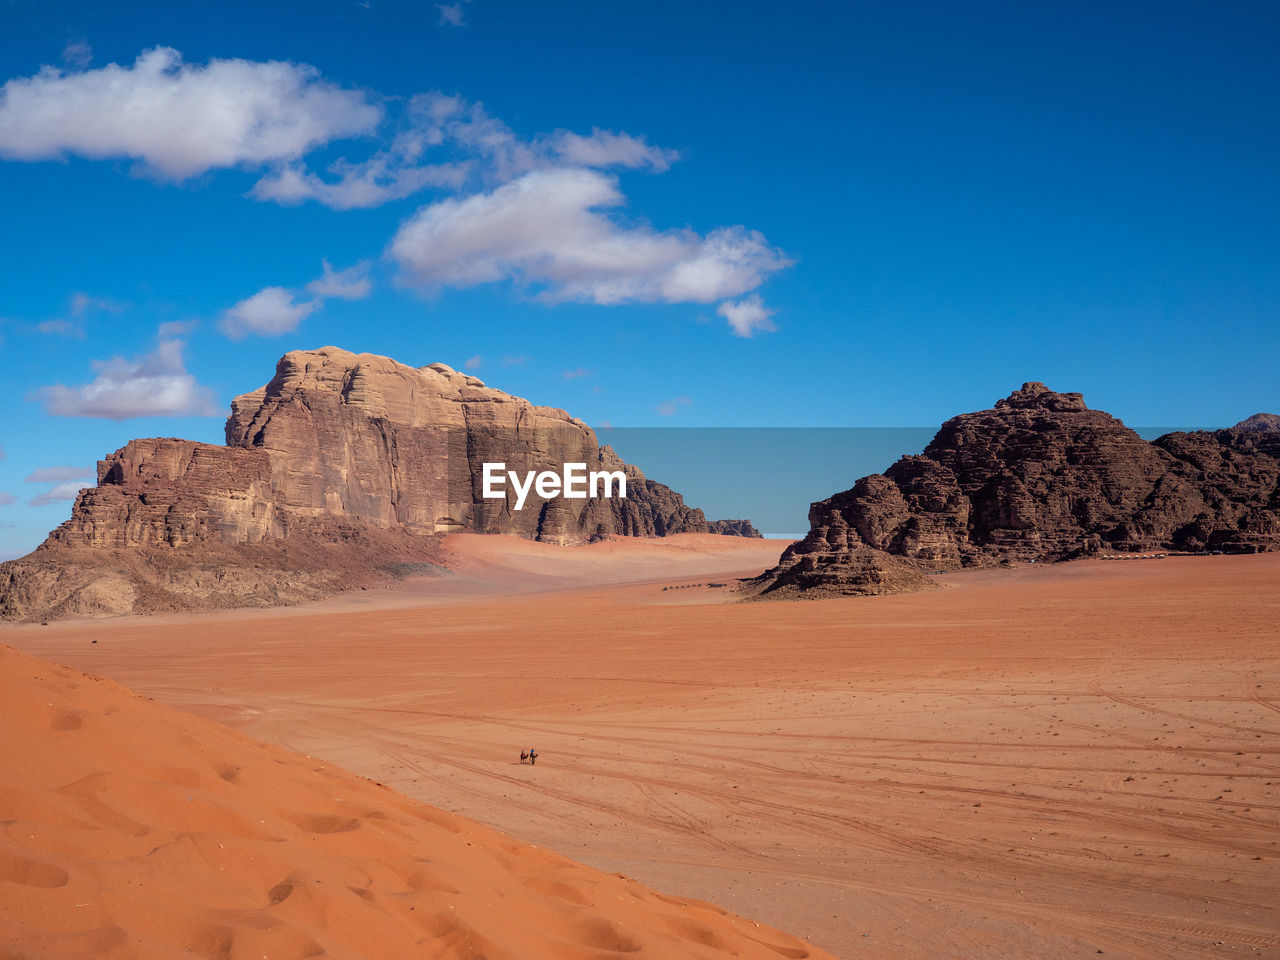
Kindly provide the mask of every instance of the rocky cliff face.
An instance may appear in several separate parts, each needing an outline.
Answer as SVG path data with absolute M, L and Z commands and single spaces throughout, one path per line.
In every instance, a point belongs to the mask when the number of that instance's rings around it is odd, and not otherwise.
M 71 518 L 50 535 L 49 543 L 97 547 L 174 546 L 217 540 L 232 543 L 252 543 L 284 536 L 284 524 L 273 499 L 270 462 L 263 450 L 224 448 L 170 437 L 135 440 L 98 463 L 98 486 L 81 491 Z
M 135 439 L 99 463 L 98 486 L 81 492 L 70 518 L 30 557 L 0 567 L 0 616 L 32 618 L 54 610 L 91 613 L 116 594 L 120 610 L 138 608 L 137 596 L 168 592 L 178 599 L 155 601 L 157 608 L 182 607 L 182 596 L 215 596 L 216 589 L 195 589 L 187 572 L 174 580 L 176 570 L 237 567 L 246 547 L 261 545 L 254 570 L 279 570 L 290 545 L 312 558 L 281 581 L 262 586 L 263 577 L 223 577 L 230 596 L 274 602 L 333 591 L 343 578 L 342 549 L 379 542 L 384 566 L 399 558 L 422 561 L 425 541 L 437 534 L 460 531 L 514 535 L 563 545 L 614 536 L 658 536 L 709 530 L 703 511 L 685 505 L 681 496 L 599 446 L 591 428 L 562 410 L 534 405 L 439 363 L 415 369 L 386 358 L 329 348 L 286 354 L 268 385 L 233 400 L 224 447 L 173 439 Z M 627 497 L 570 499 L 530 491 L 521 510 L 513 497 L 494 499 L 483 497 L 484 463 L 503 463 L 520 476 L 580 462 L 587 471 L 621 471 L 627 476 Z M 133 572 L 107 575 L 103 551 L 126 551 L 111 562 Z M 132 584 L 132 594 L 116 583 L 122 576 Z M 157 589 L 156 577 L 174 582 Z
M 908 560 L 920 571 L 937 571 L 1016 560 L 1055 560 L 1099 551 L 1206 550 L 1249 552 L 1280 549 L 1280 464 L 1267 442 L 1273 434 L 1238 428 L 1212 433 L 1172 433 L 1148 443 L 1110 414 L 1089 410 L 1078 393 L 1057 393 L 1038 383 L 1028 383 L 989 410 L 962 415 L 945 422 L 921 456 L 905 456 L 882 474 L 861 478 L 852 488 L 811 506 L 809 535 L 783 553 L 778 566 L 760 578 L 761 591 L 815 586 L 826 592 L 864 593 L 869 570 L 884 565 L 883 554 Z M 893 589 L 910 587 L 904 574 Z
M 567 544 L 616 535 L 649 536 L 708 531 L 703 511 L 685 505 L 681 496 L 598 445 L 593 430 L 562 410 L 534 405 L 439 363 L 416 369 L 383 357 L 352 354 L 332 347 L 286 354 L 267 386 L 233 399 L 224 448 L 175 439 L 137 439 L 99 463 L 99 487 L 83 492 L 69 521 L 51 535 L 55 542 L 88 546 L 179 545 L 197 542 L 253 543 L 286 537 L 301 520 L 328 518 L 421 535 L 459 531 L 506 534 Z M 583 463 L 587 472 L 623 470 L 629 480 L 626 499 L 542 497 L 532 488 L 521 510 L 513 497 L 492 500 L 482 495 L 484 463 L 502 463 L 518 474 L 560 469 L 564 463 Z

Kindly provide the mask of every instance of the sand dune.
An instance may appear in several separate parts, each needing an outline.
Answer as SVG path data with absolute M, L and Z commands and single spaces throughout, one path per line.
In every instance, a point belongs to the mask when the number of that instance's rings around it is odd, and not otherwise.
M 300 958 L 304 957 L 589 958 L 625 954 L 654 957 L 825 957 L 795 938 L 699 902 L 659 894 L 626 877 L 605 874 L 459 817 L 426 806 L 316 759 L 293 754 L 132 694 L 116 685 L 0 647 L 3 763 L 0 767 L 0 954 L 7 958 L 154 957 Z
M 622 538 L 569 548 L 510 537 L 455 534 L 445 539 L 444 552 L 451 575 L 442 581 L 419 580 L 394 593 L 411 605 L 420 605 L 423 598 L 506 596 L 606 585 L 629 584 L 672 584 L 711 579 L 726 583 L 736 577 L 752 576 L 775 563 L 790 541 L 732 537 L 710 534 L 682 534 L 661 538 Z M 714 597 L 702 596 L 701 602 L 733 598 L 727 589 Z M 372 600 L 379 608 L 385 607 L 386 592 Z M 359 598 L 348 595 L 347 602 L 358 602 Z
M 361 607 L 292 610 L 232 620 L 212 616 L 7 629 L 0 637 L 15 646 L 120 680 L 152 696 L 379 780 L 404 793 L 590 864 L 681 895 L 701 897 L 779 927 L 846 958 L 1060 958 L 1105 955 L 1129 958 L 1260 957 L 1280 952 L 1280 630 L 1280 555 L 1027 566 L 940 577 L 947 589 L 919 595 L 769 604 L 724 604 L 717 588 L 662 586 L 707 581 L 693 561 L 675 576 L 599 584 L 564 576 L 538 592 L 437 597 L 366 595 Z M 610 545 L 591 559 L 607 580 L 626 565 L 626 546 Z M 527 564 L 528 546 L 512 557 L 471 558 L 499 583 L 498 569 Z M 582 563 L 571 550 L 526 573 L 535 578 Z M 543 755 L 536 769 L 518 763 L 518 749 L 533 743 Z M 721 571 L 738 561 L 719 555 L 705 565 Z

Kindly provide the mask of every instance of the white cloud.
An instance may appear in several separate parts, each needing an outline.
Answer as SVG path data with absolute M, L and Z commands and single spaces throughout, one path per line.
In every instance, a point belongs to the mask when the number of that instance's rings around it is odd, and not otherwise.
M 4 492 L 0 492 L 0 508 L 6 507 L 15 503 L 17 498 L 11 494 Z
M 465 166 L 449 163 L 418 166 L 394 149 L 377 153 L 368 160 L 357 164 L 342 159 L 331 165 L 330 172 L 338 176 L 337 182 L 327 182 L 298 163 L 277 170 L 257 182 L 250 193 L 255 199 L 276 201 L 285 204 L 296 204 L 308 200 L 315 200 L 334 209 L 343 210 L 368 208 L 408 196 L 428 187 L 457 189 L 467 177 Z
M 264 289 L 224 311 L 220 329 L 232 339 L 239 340 L 251 334 L 261 336 L 275 336 L 294 330 L 302 320 L 316 310 L 322 303 L 318 300 L 295 302 L 295 294 L 287 289 L 273 286 Z
M 412 96 L 399 119 L 401 128 L 390 144 L 359 163 L 343 158 L 327 167 L 328 179 L 310 170 L 301 159 L 279 166 L 256 183 L 251 192 L 255 198 L 291 204 L 314 200 L 336 209 L 368 208 L 405 197 L 429 188 L 458 192 L 469 183 L 478 186 L 502 184 L 531 171 L 563 166 L 645 168 L 664 172 L 678 157 L 678 151 L 651 146 L 641 137 L 596 128 L 587 136 L 563 130 L 526 140 L 517 136 L 504 122 L 488 114 L 483 105 L 437 92 Z
M 501 183 L 537 169 L 559 166 L 650 168 L 660 172 L 669 168 L 679 157 L 678 151 L 651 146 L 644 138 L 595 128 L 588 137 L 562 129 L 524 141 L 502 121 L 490 115 L 481 103 L 471 103 L 461 98 L 431 92 L 413 98 L 408 113 L 414 138 L 429 146 L 442 145 L 455 147 L 465 155 L 482 160 L 478 171 L 485 180 Z
M 600 168 L 615 167 L 636 168 L 649 167 L 658 172 L 666 171 L 679 157 L 678 151 L 654 147 L 646 143 L 644 139 L 595 128 L 589 137 L 562 130 L 551 137 L 548 143 L 566 164 Z
M 726 319 L 733 332 L 740 337 L 751 338 L 757 332 L 777 330 L 771 318 L 777 311 L 765 307 L 759 294 L 753 294 L 739 301 L 721 303 L 716 312 Z
M 671 416 L 678 412 L 679 408 L 691 404 L 691 400 L 687 395 L 682 395 L 667 401 L 661 403 L 655 408 L 658 413 L 663 416 Z
M 739 227 L 720 228 L 703 237 L 689 230 L 660 232 L 644 226 L 622 226 L 598 210 L 622 205 L 623 199 L 614 177 L 580 167 L 533 171 L 489 193 L 440 201 L 421 209 L 401 227 L 388 250 L 412 280 L 427 287 L 465 287 L 509 278 L 538 288 L 546 299 L 615 304 L 627 302 L 706 302 L 738 296 L 757 287 L 771 273 L 791 263 L 758 232 Z
M 18 160 L 60 159 L 69 153 L 94 158 L 135 157 L 163 176 L 179 180 L 216 168 L 291 161 L 334 139 L 373 132 L 382 119 L 383 109 L 361 92 L 345 90 L 323 80 L 313 67 L 277 61 L 263 62 L 217 58 L 202 66 L 184 63 L 179 51 L 159 47 L 143 52 L 131 67 L 114 64 L 81 72 L 66 72 L 46 65 L 35 76 L 11 79 L 0 90 L 0 156 Z
M 185 344 L 180 339 L 160 338 L 154 351 L 129 360 L 117 356 L 105 361 L 95 361 L 92 365 L 97 375 L 93 381 L 82 386 L 68 387 L 61 384 L 42 388 L 35 395 L 51 415 L 69 417 L 90 417 L 117 420 L 146 416 L 216 416 L 218 412 L 209 389 L 198 385 L 194 377 L 186 371 L 182 355 Z
M 475 355 L 465 361 L 464 366 L 466 370 L 474 370 L 480 368 L 483 362 L 483 357 L 480 355 Z
M 530 358 L 526 355 L 514 355 L 504 354 L 502 358 L 502 364 L 507 367 L 516 366 L 526 366 Z
M 368 276 L 368 262 L 361 262 L 346 270 L 336 271 L 327 260 L 322 260 L 323 275 L 305 286 L 312 299 L 299 301 L 300 292 L 277 286 L 267 287 L 224 311 L 219 327 L 230 339 L 239 340 L 249 335 L 276 336 L 296 329 L 302 320 L 322 307 L 326 298 L 356 300 L 366 298 L 373 288 Z
M 86 485 L 76 481 L 58 484 L 49 490 L 34 497 L 28 501 L 29 505 L 38 507 L 61 501 L 72 501 L 76 499 L 79 493 Z
M 282 165 L 258 182 L 250 192 L 255 198 L 291 204 L 314 200 L 336 209 L 369 208 L 431 188 L 453 191 L 461 189 L 470 177 L 497 175 L 507 179 L 518 164 L 521 171 L 531 168 L 533 154 L 522 148 L 509 128 L 485 114 L 482 105 L 467 105 L 462 99 L 435 93 L 412 96 L 400 118 L 401 128 L 389 145 L 359 163 L 342 158 L 329 165 L 327 172 L 337 179 L 326 179 L 311 171 L 300 161 Z M 435 156 L 448 148 L 449 156 Z M 476 156 L 485 162 L 477 169 Z
M 62 483 L 74 480 L 83 480 L 95 477 L 95 472 L 89 468 L 69 466 L 40 467 L 24 478 L 24 482 L 41 483 Z
M 306 285 L 306 290 L 315 297 L 354 300 L 362 299 L 368 296 L 372 288 L 371 282 L 368 277 L 368 262 L 362 262 L 343 271 L 335 271 L 327 260 L 322 260 L 323 275 Z
M 563 370 L 563 378 L 566 380 L 571 380 L 589 377 L 593 375 L 593 371 L 589 369 L 580 367 L 573 370 Z
M 464 4 L 468 0 L 461 0 L 451 4 L 435 4 L 439 12 L 439 24 L 443 26 L 466 26 Z

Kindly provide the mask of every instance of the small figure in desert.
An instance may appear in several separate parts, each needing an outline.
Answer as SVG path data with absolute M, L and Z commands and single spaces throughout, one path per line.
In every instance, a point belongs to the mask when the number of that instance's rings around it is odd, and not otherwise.
M 527 760 L 529 755 L 526 751 L 522 750 L 520 754 L 520 762 L 523 763 Z
M 535 749 L 531 747 L 529 751 L 529 759 L 531 764 L 536 764 L 537 753 Z

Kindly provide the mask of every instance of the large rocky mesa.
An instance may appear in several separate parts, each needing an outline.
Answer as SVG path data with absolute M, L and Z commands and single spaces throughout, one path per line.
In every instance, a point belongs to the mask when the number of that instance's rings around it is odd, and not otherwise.
M 701 510 L 687 506 L 680 495 L 599 446 L 593 430 L 561 409 L 534 405 L 439 363 L 417 369 L 383 357 L 328 348 L 286 354 L 265 387 L 235 398 L 226 427 L 226 447 L 169 438 L 136 439 L 98 463 L 98 486 L 82 491 L 70 516 L 33 555 L 0 566 L 0 616 L 15 619 L 209 606 L 290 602 L 369 582 L 398 564 L 419 564 L 438 555 L 436 534 L 467 530 L 569 544 L 616 536 L 663 536 L 711 529 Z M 581 462 L 588 471 L 622 471 L 628 480 L 626 499 L 542 497 L 532 489 L 522 510 L 513 500 L 482 496 L 483 463 L 500 463 L 521 475 Z M 736 523 L 724 532 L 745 533 Z

